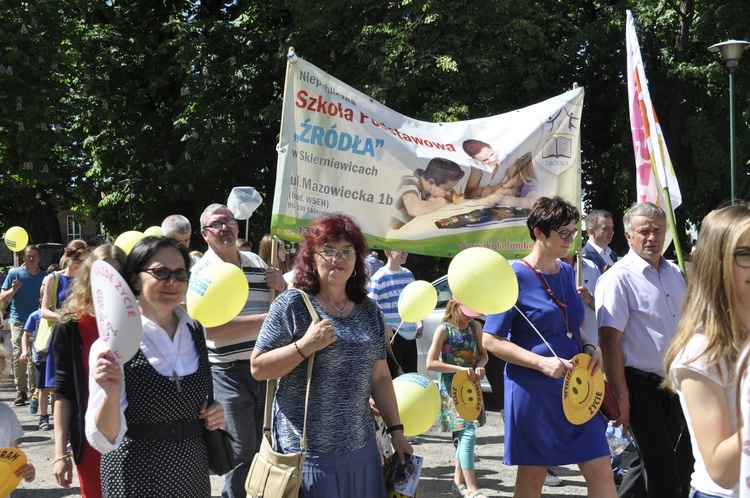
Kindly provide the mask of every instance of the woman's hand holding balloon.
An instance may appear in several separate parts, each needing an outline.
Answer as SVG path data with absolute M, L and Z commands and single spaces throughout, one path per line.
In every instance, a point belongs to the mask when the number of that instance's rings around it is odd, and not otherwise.
M 554 379 L 558 379 L 564 376 L 567 370 L 573 370 L 573 365 L 569 360 L 565 360 L 561 358 L 551 357 L 541 357 L 540 365 L 538 369 L 546 375 Z

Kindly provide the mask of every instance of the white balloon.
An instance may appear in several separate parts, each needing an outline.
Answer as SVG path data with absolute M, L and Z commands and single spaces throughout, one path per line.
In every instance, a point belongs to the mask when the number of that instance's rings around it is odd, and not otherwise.
M 105 348 L 110 349 L 114 357 L 119 364 L 123 364 L 131 359 L 138 350 L 143 334 L 141 318 L 136 299 L 132 291 L 122 276 L 114 267 L 103 261 L 95 261 L 92 266 L 90 276 L 92 293 L 99 336 Z

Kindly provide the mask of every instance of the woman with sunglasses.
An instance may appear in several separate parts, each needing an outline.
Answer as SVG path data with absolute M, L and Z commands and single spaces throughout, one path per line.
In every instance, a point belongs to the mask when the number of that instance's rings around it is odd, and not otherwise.
M 692 498 L 740 497 L 740 488 L 747 490 L 747 475 L 740 476 L 742 442 L 747 440 L 747 436 L 740 440 L 737 421 L 737 365 L 743 346 L 750 337 L 750 236 L 750 206 L 744 202 L 710 212 L 703 220 L 691 263 L 682 315 L 665 356 L 666 379 L 664 385 L 678 394 L 689 431 L 695 463 L 691 477 Z M 748 398 L 747 380 L 739 401 L 744 404 Z M 738 371 L 742 380 L 744 367 Z
M 484 327 L 483 342 L 485 349 L 507 362 L 505 373 L 505 441 L 504 464 L 518 466 L 514 497 L 519 498 L 540 497 L 549 466 L 577 463 L 586 481 L 589 497 L 614 498 L 616 493 L 605 434 L 606 420 L 597 415 L 580 425 L 575 425 L 566 418 L 561 400 L 565 373 L 573 369 L 572 358 L 581 351 L 592 356 L 590 368 L 593 373 L 600 368 L 601 356 L 581 330 L 584 314 L 584 305 L 577 288 L 573 268 L 559 260 L 568 253 L 578 231 L 576 225 L 580 218 L 578 209 L 559 197 L 549 198 L 541 197 L 535 203 L 527 219 L 527 224 L 533 244 L 531 253 L 512 266 L 518 280 L 519 294 L 515 307 L 504 313 L 488 316 Z
M 375 302 L 368 298 L 365 286 L 368 279 L 364 263 L 368 250 L 360 229 L 352 219 L 342 215 L 332 215 L 315 220 L 309 227 L 295 261 L 294 289 L 286 291 L 275 299 L 263 324 L 251 358 L 252 375 L 258 379 L 280 378 L 275 396 L 272 432 L 277 451 L 287 453 L 300 451 L 300 436 L 303 430 L 307 369 L 311 355 L 315 352 L 307 417 L 307 447 L 300 497 L 307 498 L 349 497 L 380 498 L 386 495 L 381 459 L 375 436 L 375 422 L 370 407 L 371 396 L 386 424 L 395 450 L 403 463 L 405 453 L 413 453 L 404 436 L 386 357 L 385 323 Z M 315 324 L 300 292 L 307 293 L 321 321 Z
M 91 372 L 89 406 L 86 416 L 86 434 L 91 445 L 102 453 L 101 473 L 103 494 L 109 497 L 156 496 L 209 497 L 211 493 L 204 430 L 217 430 L 224 424 L 223 406 L 215 401 L 207 407 L 211 377 L 203 326 L 191 319 L 180 305 L 188 288 L 190 259 L 184 246 L 167 237 L 146 237 L 137 243 L 125 261 L 122 273 L 137 298 L 144 332 L 140 347 L 133 358 L 123 365 L 116 363 L 105 345 L 98 339 L 92 347 L 90 355 Z

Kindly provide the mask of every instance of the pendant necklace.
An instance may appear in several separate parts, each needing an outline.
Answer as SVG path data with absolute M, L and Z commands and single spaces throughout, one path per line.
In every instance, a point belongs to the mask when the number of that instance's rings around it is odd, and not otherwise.
M 179 329 L 175 333 L 177 337 L 176 343 L 173 339 L 173 349 L 177 351 L 177 356 L 174 362 L 170 361 L 167 355 L 165 355 L 159 346 L 154 342 L 155 349 L 161 354 L 167 364 L 171 367 L 173 371 L 172 375 L 167 377 L 169 381 L 174 383 L 177 393 L 182 393 L 182 387 L 180 382 L 185 376 L 178 376 L 176 372 L 176 365 L 179 360 L 180 348 L 182 340 L 182 335 L 179 334 Z
M 346 302 L 343 308 L 340 308 L 335 305 L 330 301 L 321 293 L 317 294 L 324 299 L 324 301 L 329 304 L 332 308 L 338 312 L 342 318 L 347 309 L 350 303 L 350 302 L 347 295 Z
M 566 326 L 567 330 L 566 334 L 568 338 L 572 338 L 573 334 L 569 327 L 567 327 L 567 305 L 564 301 L 562 302 L 558 299 L 552 290 L 544 275 L 535 264 L 535 268 L 544 281 L 550 295 L 556 303 L 564 315 L 566 322 Z M 563 294 L 563 301 L 565 297 Z

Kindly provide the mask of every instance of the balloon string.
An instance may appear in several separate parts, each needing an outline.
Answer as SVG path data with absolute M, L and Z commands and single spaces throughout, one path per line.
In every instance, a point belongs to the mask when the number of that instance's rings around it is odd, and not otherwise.
M 532 328 L 542 340 L 556 358 L 561 361 L 559 357 L 555 352 L 551 346 L 546 340 L 543 336 L 529 319 L 518 307 L 514 305 L 514 307 L 518 312 L 529 324 Z
M 395 338 L 397 334 L 404 322 L 402 320 L 401 322 L 397 328 L 392 335 L 390 343 L 393 344 L 395 340 Z

